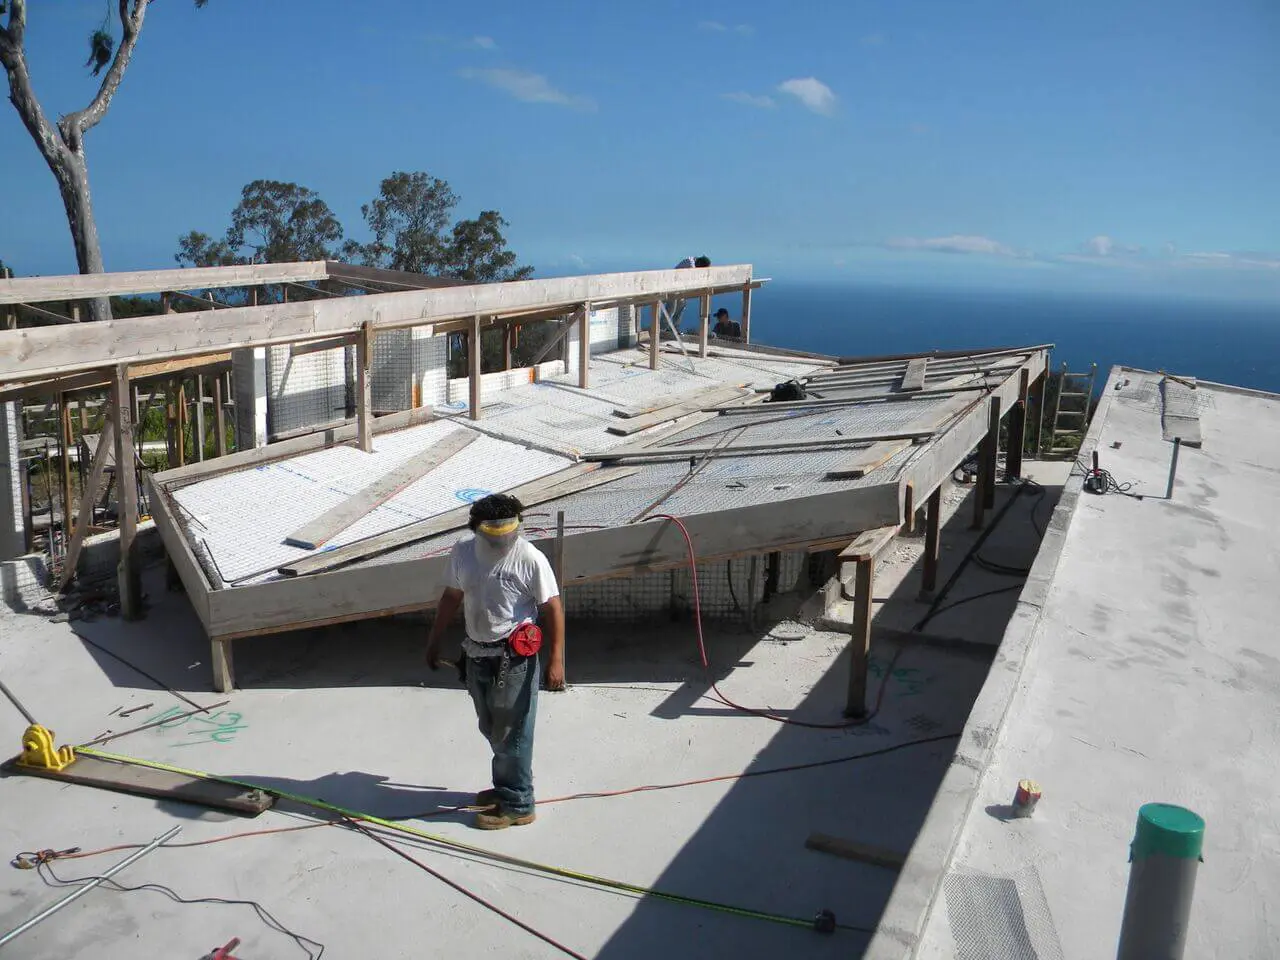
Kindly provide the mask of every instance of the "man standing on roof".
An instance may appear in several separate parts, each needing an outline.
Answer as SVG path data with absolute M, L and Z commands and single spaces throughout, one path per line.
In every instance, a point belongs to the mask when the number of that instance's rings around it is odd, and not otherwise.
M 716 337 L 723 338 L 742 339 L 741 328 L 739 323 L 730 319 L 729 311 L 723 307 L 716 311 L 715 318 L 716 322 L 713 328 L 712 332 Z
M 539 618 L 545 627 L 547 688 L 564 690 L 564 614 L 554 573 L 546 557 L 522 536 L 522 505 L 515 497 L 495 493 L 471 504 L 469 526 L 473 534 L 453 546 L 447 584 L 440 598 L 425 653 L 431 670 L 439 667 L 442 636 L 462 605 L 466 630 L 459 670 L 473 700 L 481 732 L 492 746 L 492 788 L 479 792 L 474 805 L 486 808 L 475 817 L 477 828 L 492 830 L 531 823 L 535 818 L 532 759 L 542 641 Z
M 666 308 L 673 328 L 678 331 L 681 317 L 684 311 L 687 300 L 683 299 L 667 301 Z M 707 268 L 711 266 L 711 260 L 703 255 L 695 257 L 686 257 L 676 264 L 675 269 Z M 654 324 L 657 325 L 656 315 Z M 661 332 L 659 331 L 659 337 L 661 340 Z

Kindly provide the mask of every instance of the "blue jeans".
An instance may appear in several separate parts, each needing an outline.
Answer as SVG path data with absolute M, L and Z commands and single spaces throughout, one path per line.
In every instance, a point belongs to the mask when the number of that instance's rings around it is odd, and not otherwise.
M 527 658 L 511 656 L 503 687 L 498 686 L 503 656 L 467 657 L 467 687 L 475 705 L 480 731 L 490 743 L 493 752 L 492 771 L 493 786 L 502 809 L 521 816 L 534 810 L 532 759 L 539 676 L 539 657 L 535 655 Z

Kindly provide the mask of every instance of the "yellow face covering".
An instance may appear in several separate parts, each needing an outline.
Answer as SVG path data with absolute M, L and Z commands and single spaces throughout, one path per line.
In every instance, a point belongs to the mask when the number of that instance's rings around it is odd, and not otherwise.
M 478 526 L 478 531 L 490 537 L 503 537 L 515 531 L 520 525 L 519 517 L 487 522 L 483 522 Z

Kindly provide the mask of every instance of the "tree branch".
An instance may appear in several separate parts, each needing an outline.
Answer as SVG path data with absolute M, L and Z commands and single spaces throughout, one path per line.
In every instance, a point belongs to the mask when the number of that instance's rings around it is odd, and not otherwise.
M 8 39 L 16 51 L 22 51 L 26 21 L 26 0 L 13 0 L 9 5 L 10 13 L 10 18 L 8 30 Z
M 112 99 L 122 80 L 139 37 L 149 0 L 133 0 L 133 6 L 130 12 L 130 0 L 119 0 L 118 12 L 122 28 L 122 38 L 117 46 L 113 60 L 94 99 L 86 109 L 65 116 L 58 122 L 63 138 L 72 150 L 79 151 L 82 135 L 97 124 L 106 113 Z
M 65 147 L 55 128 L 47 119 L 32 87 L 30 76 L 21 42 L 24 35 L 26 13 L 24 0 L 13 0 L 10 5 L 10 22 L 7 31 L 0 30 L 0 63 L 5 69 L 9 77 L 10 99 L 41 153 L 54 171 Z

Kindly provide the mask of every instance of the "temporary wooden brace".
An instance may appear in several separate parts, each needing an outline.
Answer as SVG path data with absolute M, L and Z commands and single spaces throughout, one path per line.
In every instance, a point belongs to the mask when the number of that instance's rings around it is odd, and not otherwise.
M 708 355 L 708 346 L 710 327 L 710 318 L 711 298 L 709 294 L 705 294 L 700 297 L 699 322 L 699 356 L 705 359 Z
M 88 477 L 83 486 L 74 531 L 65 557 L 59 591 L 64 590 L 74 577 L 79 557 L 92 517 L 93 508 L 100 490 L 107 462 L 115 446 L 114 419 L 109 410 L 105 417 Z
M 659 365 L 659 355 L 661 336 L 661 302 L 654 301 L 652 311 L 652 317 L 649 329 L 649 369 L 656 371 Z
M 117 575 L 121 614 L 126 619 L 139 619 L 142 614 L 140 564 L 135 544 L 138 514 L 134 443 L 134 428 L 131 405 L 128 368 L 126 364 L 116 366 L 112 386 L 112 401 L 116 423 L 115 472 L 118 494 L 119 557 Z
M 226 434 L 225 411 L 223 396 L 223 380 L 222 376 L 215 376 L 214 383 L 215 427 L 217 432 L 215 449 L 217 457 L 222 457 L 226 455 Z
M 590 325 L 591 303 L 583 303 L 579 323 L 579 388 L 584 390 L 589 387 L 590 355 Z
M 899 525 L 895 523 L 862 532 L 839 553 L 838 558 L 840 562 L 858 562 L 875 558 L 899 534 Z
M 905 392 L 923 389 L 929 361 L 927 357 L 914 359 L 908 362 L 898 390 Z
M 371 368 L 373 352 L 373 332 L 368 322 L 361 329 L 357 342 L 356 402 L 357 406 L 357 447 L 368 454 L 373 451 Z
M 469 419 L 476 420 L 481 419 L 481 387 L 482 383 L 481 374 L 482 367 L 481 344 L 481 320 L 480 316 L 473 316 L 471 322 L 468 337 L 468 359 Z
M 753 285 L 748 284 L 743 287 L 742 296 L 742 315 L 741 326 L 743 339 L 745 343 L 750 344 L 751 305 Z
M 990 400 L 989 443 L 986 449 L 986 482 L 983 488 L 985 510 L 993 509 L 995 501 L 995 489 L 998 465 L 1000 424 L 1002 417 L 1002 404 L 999 396 L 993 396 Z
M 628 436 L 686 415 L 701 412 L 708 408 L 749 395 L 745 390 L 739 387 L 717 387 L 699 391 L 697 397 L 685 395 L 686 399 L 654 409 L 650 412 L 635 416 L 610 425 L 605 429 L 611 434 Z
M 607 462 L 624 459 L 665 459 L 695 456 L 732 456 L 745 453 L 764 453 L 791 450 L 821 449 L 871 443 L 883 440 L 925 441 L 933 436 L 934 430 L 921 429 L 869 435 L 854 435 L 780 441 L 768 443 L 739 443 L 723 446 L 715 443 L 655 446 L 628 444 L 610 450 L 585 453 L 581 459 L 591 462 Z
M 196 392 L 194 449 L 196 462 L 202 462 L 205 458 L 206 437 L 204 376 L 197 374 L 195 378 Z
M 503 371 L 511 371 L 513 362 L 513 339 L 518 328 L 512 324 L 508 324 L 503 326 Z
M 916 512 L 915 493 L 914 483 L 909 480 L 904 485 L 904 499 L 902 533 L 906 535 L 913 535 L 915 531 Z
M 901 869 L 905 862 L 905 855 L 898 851 L 869 844 L 826 835 L 821 833 L 811 833 L 805 842 L 805 848 L 843 858 L 895 870 Z
M 416 542 L 466 526 L 470 516 L 470 507 L 461 507 L 427 519 L 411 523 L 400 528 L 289 563 L 279 568 L 280 573 L 292 577 L 321 573 L 377 556 Z M 596 469 L 579 465 L 503 492 L 516 497 L 527 508 L 633 475 L 638 470 Z
M 1018 479 L 1022 474 L 1022 464 L 1025 441 L 1025 433 L 1028 405 L 1029 383 L 1029 371 L 1023 367 L 1019 374 L 1019 395 L 1010 412 L 1008 442 L 1006 453 L 1006 476 Z
M 932 600 L 937 587 L 938 564 L 940 548 L 941 486 L 938 486 L 927 499 L 926 516 L 925 547 L 923 560 L 922 583 L 920 594 L 920 600 Z
M 852 635 L 850 643 L 851 659 L 847 698 L 844 715 L 851 718 L 865 717 L 867 713 L 867 680 L 873 606 L 873 589 L 875 560 L 872 555 L 856 562 L 855 589 L 853 604 Z
M 70 458 L 73 434 L 70 409 L 66 394 L 59 394 L 59 441 L 61 490 L 63 513 L 62 519 L 63 543 L 71 536 L 71 519 L 73 514 Z
M 468 430 L 458 430 L 378 478 L 355 494 L 287 536 L 285 543 L 307 549 L 316 549 L 393 497 L 478 439 L 478 435 Z
M 48 277 L 17 278 L 0 284 L 0 303 L 20 303 L 29 299 L 38 302 L 93 298 L 105 296 L 156 293 L 172 290 L 188 290 L 246 286 L 255 283 L 279 283 L 288 280 L 317 280 L 326 277 L 326 267 L 323 261 L 308 262 L 91 274 Z
M 991 499 L 994 500 L 995 465 L 998 454 L 999 398 L 993 396 L 990 400 L 988 426 L 979 446 L 978 459 L 978 470 L 975 481 L 974 500 L 974 510 L 971 529 L 981 529 L 985 521 L 985 512 L 988 508 L 987 488 L 991 487 Z

